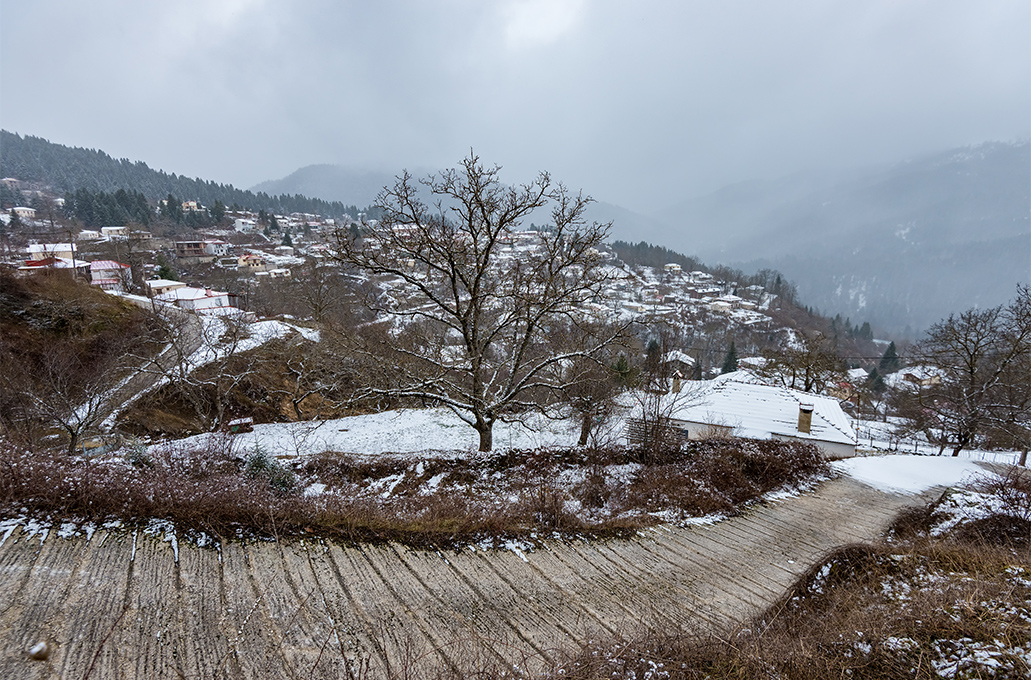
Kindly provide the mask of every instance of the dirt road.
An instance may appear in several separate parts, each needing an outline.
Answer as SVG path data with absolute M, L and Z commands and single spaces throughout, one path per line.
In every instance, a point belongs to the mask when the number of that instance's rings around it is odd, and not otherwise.
M 845 543 L 876 539 L 902 507 L 922 503 L 938 492 L 921 497 L 888 495 L 844 477 L 823 483 L 816 491 L 753 508 L 744 515 L 711 525 L 655 528 L 633 539 L 599 542 L 553 540 L 533 551 L 468 549 L 457 552 L 413 551 L 400 546 L 343 546 L 314 540 L 224 544 L 220 550 L 197 547 L 180 535 L 175 542 L 141 532 L 99 530 L 91 537 L 64 538 L 13 528 L 0 548 L 0 678 L 269 678 L 408 677 L 510 664 L 531 671 L 556 658 L 559 648 L 608 634 L 627 634 L 643 627 L 725 629 L 762 611 L 823 553 Z M 31 661 L 25 651 L 44 638 L 54 647 L 48 661 Z

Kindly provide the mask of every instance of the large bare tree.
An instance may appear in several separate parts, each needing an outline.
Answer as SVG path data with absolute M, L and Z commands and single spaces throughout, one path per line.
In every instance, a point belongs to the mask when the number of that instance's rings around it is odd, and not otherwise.
M 760 372 L 765 377 L 771 379 L 785 387 L 806 392 L 822 392 L 828 384 L 845 379 L 845 366 L 843 360 L 838 356 L 834 340 L 817 331 L 808 332 L 798 331 L 794 342 L 788 342 L 782 347 L 762 352 L 766 361 Z
M 932 368 L 933 373 L 919 388 L 908 395 L 913 424 L 928 433 L 936 432 L 941 447 L 952 445 L 954 457 L 963 449 L 973 445 L 977 437 L 990 429 L 1003 427 L 1025 448 L 1027 433 L 1031 426 L 1031 336 L 1031 292 L 1027 286 L 1020 286 L 1016 297 L 1009 305 L 985 309 L 971 309 L 934 324 L 913 352 L 915 361 Z
M 561 324 L 575 324 L 582 320 L 582 303 L 599 294 L 609 275 L 596 249 L 608 235 L 610 224 L 588 223 L 584 215 L 591 198 L 571 192 L 544 173 L 526 185 L 510 186 L 500 183 L 498 166 L 487 167 L 472 153 L 458 166 L 418 182 L 406 171 L 377 197 L 382 219 L 364 224 L 359 232 L 340 230 L 336 257 L 375 279 L 385 293 L 379 297 L 377 314 L 396 320 L 395 331 L 382 337 L 381 355 L 390 359 L 383 369 L 390 382 L 367 392 L 426 400 L 448 406 L 479 433 L 479 450 L 491 449 L 494 423 L 542 406 L 542 395 L 562 392 L 562 367 L 569 359 L 596 356 L 611 339 L 590 336 L 591 342 L 555 351 L 548 346 L 549 335 Z M 516 242 L 521 225 L 532 216 L 536 220 L 548 215 L 547 222 L 530 237 Z

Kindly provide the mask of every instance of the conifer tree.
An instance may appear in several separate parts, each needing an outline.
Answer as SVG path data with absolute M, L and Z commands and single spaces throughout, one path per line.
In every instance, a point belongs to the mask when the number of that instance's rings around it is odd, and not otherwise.
M 899 370 L 900 366 L 900 361 L 895 344 L 892 340 L 881 359 L 878 366 L 880 374 L 885 375 Z
M 723 362 L 721 372 L 723 374 L 729 373 L 737 370 L 738 366 L 738 360 L 735 343 L 732 341 Z
M 879 370 L 875 367 L 868 375 L 867 386 L 870 390 L 876 394 L 881 394 L 888 388 Z

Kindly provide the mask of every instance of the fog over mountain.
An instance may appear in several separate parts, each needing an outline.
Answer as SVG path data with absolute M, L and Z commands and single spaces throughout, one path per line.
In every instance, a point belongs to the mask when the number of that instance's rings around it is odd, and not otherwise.
M 1031 144 L 1023 143 L 991 143 L 934 154 L 887 166 L 861 170 L 801 174 L 777 180 L 743 183 L 661 210 L 656 218 L 668 226 L 665 231 L 642 233 L 641 238 L 662 241 L 663 245 L 695 254 L 707 262 L 720 262 L 749 271 L 765 267 L 777 268 L 798 284 L 801 299 L 825 312 L 863 319 L 892 332 L 913 335 L 944 316 L 974 306 L 995 306 L 1013 297 L 1017 284 L 1031 280 Z
M 377 195 L 384 187 L 393 183 L 394 177 L 391 173 L 357 169 L 341 165 L 317 164 L 301 168 L 281 179 L 264 181 L 250 188 L 254 192 L 264 192 L 270 195 L 299 194 L 325 200 L 338 200 L 326 197 L 348 195 L 348 204 L 364 208 L 374 203 Z
M 778 269 L 798 285 L 801 300 L 827 314 L 840 314 L 857 322 L 867 320 L 889 334 L 913 337 L 940 318 L 973 306 L 995 306 L 1013 297 L 1017 284 L 1031 281 L 1031 143 L 998 143 L 955 149 L 883 166 L 798 173 L 784 178 L 740 183 L 645 214 L 600 199 L 590 208 L 590 219 L 613 222 L 612 238 L 631 242 L 646 241 L 692 255 L 709 264 L 726 264 L 750 272 L 766 267 Z M 379 188 L 394 181 L 389 173 L 364 172 L 341 166 L 307 166 L 281 180 L 264 182 L 252 189 L 274 193 L 299 193 L 361 206 L 371 204 Z
M 594 214 L 617 217 L 614 237 L 650 241 L 739 263 L 763 258 L 787 268 L 820 307 L 846 303 L 862 316 L 876 307 L 886 326 L 920 328 L 936 313 L 998 296 L 976 269 L 953 273 L 946 263 L 967 236 L 927 237 L 938 216 L 929 198 L 918 207 L 890 201 L 868 215 L 868 201 L 886 199 L 907 182 L 886 164 L 990 140 L 1021 140 L 1031 138 L 1031 4 L 1025 0 L 820 1 L 572 0 L 266 2 L 262 0 L 85 3 L 72 0 L 0 0 L 0 128 L 22 135 L 145 161 L 153 169 L 244 188 L 303 169 L 287 183 L 258 191 L 298 193 L 305 173 L 325 174 L 312 163 L 351 167 L 349 205 L 363 206 L 383 182 L 362 172 L 451 167 L 473 150 L 487 163 L 503 165 L 503 182 L 528 182 L 541 170 L 600 199 Z M 916 287 L 894 279 L 901 251 L 923 261 L 904 265 L 943 275 L 941 302 L 932 307 Z M 997 289 L 1011 288 L 1017 256 L 994 232 L 970 251 L 1007 258 Z M 952 226 L 992 221 L 994 213 L 978 209 Z M 892 298 L 861 291 L 863 285 L 897 289 Z M 305 192 L 329 197 L 328 188 L 305 182 Z M 944 199 L 939 212 L 964 212 Z M 844 255 L 873 268 L 858 272 Z M 972 282 L 952 292 L 962 275 Z

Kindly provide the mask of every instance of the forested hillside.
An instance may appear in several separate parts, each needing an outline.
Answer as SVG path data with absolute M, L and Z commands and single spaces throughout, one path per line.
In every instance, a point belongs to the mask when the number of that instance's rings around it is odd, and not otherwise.
M 185 200 L 194 200 L 207 206 L 220 202 L 226 206 L 282 214 L 297 212 L 314 213 L 331 217 L 358 216 L 357 206 L 298 195 L 271 195 L 237 189 L 231 185 L 182 176 L 152 169 L 144 162 L 115 159 L 101 151 L 55 144 L 38 137 L 18 135 L 5 130 L 0 132 L 0 176 L 16 178 L 23 181 L 48 186 L 57 194 L 73 193 L 81 189 L 113 193 L 120 190 L 140 192 L 150 200 L 164 199 L 170 194 Z

